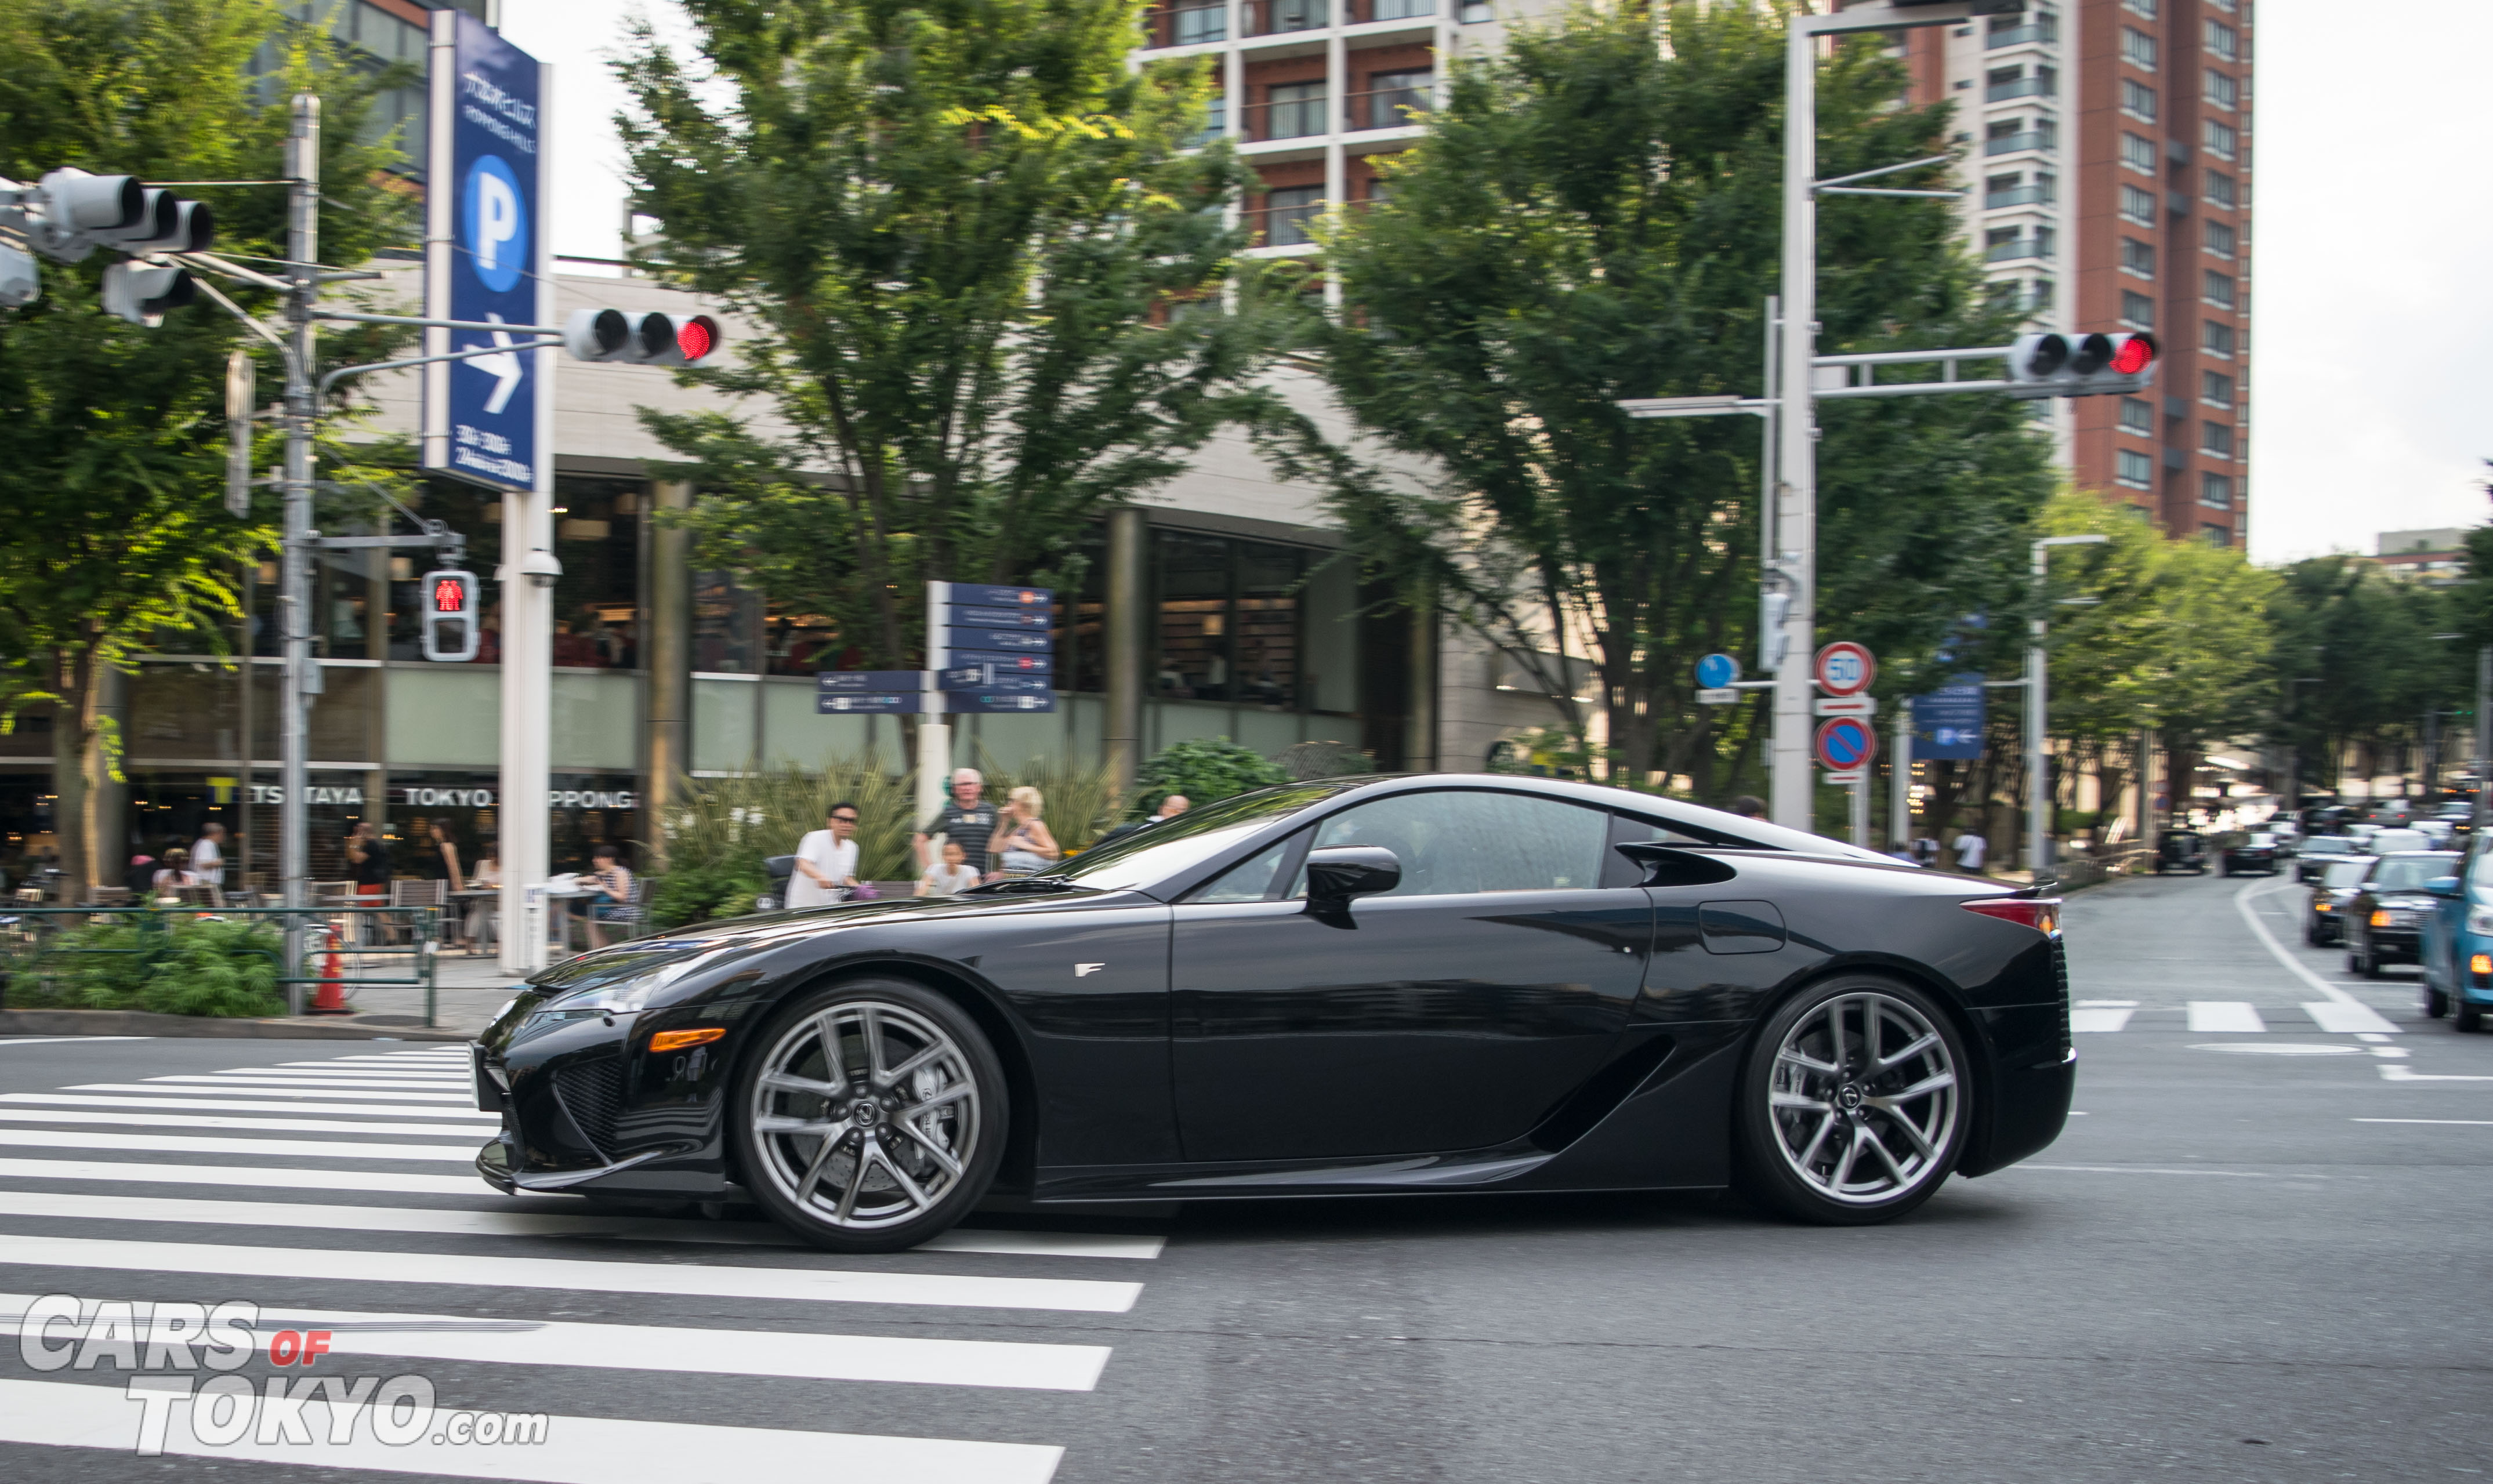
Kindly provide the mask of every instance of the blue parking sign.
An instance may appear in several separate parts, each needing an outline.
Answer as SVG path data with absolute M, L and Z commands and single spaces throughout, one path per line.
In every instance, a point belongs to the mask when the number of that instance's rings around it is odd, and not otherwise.
M 436 122 L 432 178 L 438 188 L 429 202 L 428 315 L 476 323 L 530 326 L 544 322 L 548 299 L 547 234 L 541 211 L 546 168 L 540 64 L 465 12 L 437 13 L 436 24 L 451 27 L 453 46 L 434 52 L 437 74 L 446 56 L 449 74 L 431 79 Z M 520 348 L 535 339 L 525 330 L 429 330 L 428 354 L 481 349 L 490 353 L 426 368 L 423 466 L 495 489 L 533 491 L 538 485 L 543 351 Z
M 1986 691 L 1981 674 L 1959 674 L 1930 694 L 1910 697 L 1914 757 L 1925 760 L 1974 760 L 1985 756 Z

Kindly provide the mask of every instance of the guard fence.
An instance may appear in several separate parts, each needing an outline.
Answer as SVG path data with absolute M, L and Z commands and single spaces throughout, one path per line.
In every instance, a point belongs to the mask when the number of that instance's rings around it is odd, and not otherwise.
M 333 1013 L 343 1006 L 346 993 L 364 987 L 421 991 L 423 1025 L 433 1028 L 437 1016 L 436 958 L 439 950 L 441 907 L 432 906 L 323 905 L 299 908 L 120 905 L 44 906 L 12 905 L 0 909 L 0 1008 L 52 999 L 56 989 L 101 959 L 135 959 L 143 978 L 144 967 L 174 956 L 179 935 L 190 925 L 208 922 L 265 922 L 271 929 L 265 940 L 227 948 L 227 952 L 265 957 L 275 970 L 274 982 L 286 1000 L 286 1014 Z M 283 931 L 288 918 L 301 920 L 307 934 L 304 959 L 307 973 L 288 977 L 284 970 Z M 340 1008 L 309 1003 L 331 985 L 339 991 Z M 136 931 L 126 935 L 81 932 L 121 925 Z

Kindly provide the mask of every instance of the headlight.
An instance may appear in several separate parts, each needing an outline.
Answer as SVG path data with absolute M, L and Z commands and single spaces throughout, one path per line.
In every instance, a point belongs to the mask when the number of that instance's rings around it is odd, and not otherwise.
M 580 991 L 549 1000 L 539 1006 L 540 1013 L 554 1011 L 600 1011 L 610 1014 L 634 1013 L 646 1007 L 659 993 L 696 966 L 690 962 L 673 964 L 616 983 Z
M 2467 907 L 2466 928 L 2470 934 L 2481 935 L 2493 935 L 2493 906 L 2471 905 Z

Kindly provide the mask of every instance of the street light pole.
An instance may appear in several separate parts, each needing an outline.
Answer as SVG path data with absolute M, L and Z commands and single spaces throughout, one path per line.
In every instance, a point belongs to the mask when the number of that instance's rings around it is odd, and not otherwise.
M 2473 824 L 2475 829 L 2481 830 L 2487 822 L 2487 794 L 2493 791 L 2487 781 L 2488 766 L 2493 766 L 2493 644 L 2478 647 L 2474 736 L 2474 769 L 2476 780 Z
M 2027 866 L 2038 881 L 2049 865 L 2051 808 L 2045 734 L 2048 723 L 2048 668 L 2045 644 L 2048 623 L 2041 604 L 2047 584 L 2049 549 L 2060 547 L 2108 544 L 2110 537 L 2101 533 L 2039 538 L 2031 544 L 2031 573 L 2037 608 L 2030 624 L 2026 675 L 2027 718 L 2025 744 L 2028 792 Z
M 311 564 L 316 397 L 312 375 L 315 360 L 319 194 L 319 98 L 304 93 L 293 98 L 288 143 L 288 253 L 290 285 L 285 304 L 288 337 L 279 622 L 284 655 L 280 718 L 279 863 L 285 916 L 285 975 L 294 982 L 303 978 L 307 923 L 300 912 L 308 904 L 308 709 L 320 682 L 314 652 L 315 619 Z M 299 981 L 285 985 L 289 1013 L 301 1013 L 303 994 Z

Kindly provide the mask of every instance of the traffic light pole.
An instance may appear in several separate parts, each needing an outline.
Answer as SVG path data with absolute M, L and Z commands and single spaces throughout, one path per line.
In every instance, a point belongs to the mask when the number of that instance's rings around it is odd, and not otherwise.
M 311 371 L 315 363 L 317 324 L 315 314 L 318 294 L 319 99 L 308 94 L 293 98 L 288 145 L 288 271 L 291 282 L 285 308 L 287 335 L 280 619 L 284 663 L 279 711 L 281 777 L 279 868 L 285 907 L 285 962 L 286 979 L 301 981 L 306 958 L 308 920 L 308 711 L 319 679 L 313 649 L 312 561 L 315 431 L 318 404 Z M 286 985 L 289 1015 L 303 1012 L 303 985 L 296 981 Z
M 2040 538 L 2031 544 L 2030 569 L 2036 611 L 2029 625 L 2029 643 L 2027 657 L 2025 747 L 2028 795 L 2028 814 L 2026 856 L 2029 872 L 2038 881 L 2049 867 L 2052 807 L 2046 742 L 2049 697 L 2046 608 L 2042 606 L 2047 588 L 2050 550 L 2060 547 L 2106 544 L 2110 538 L 2100 533 Z

